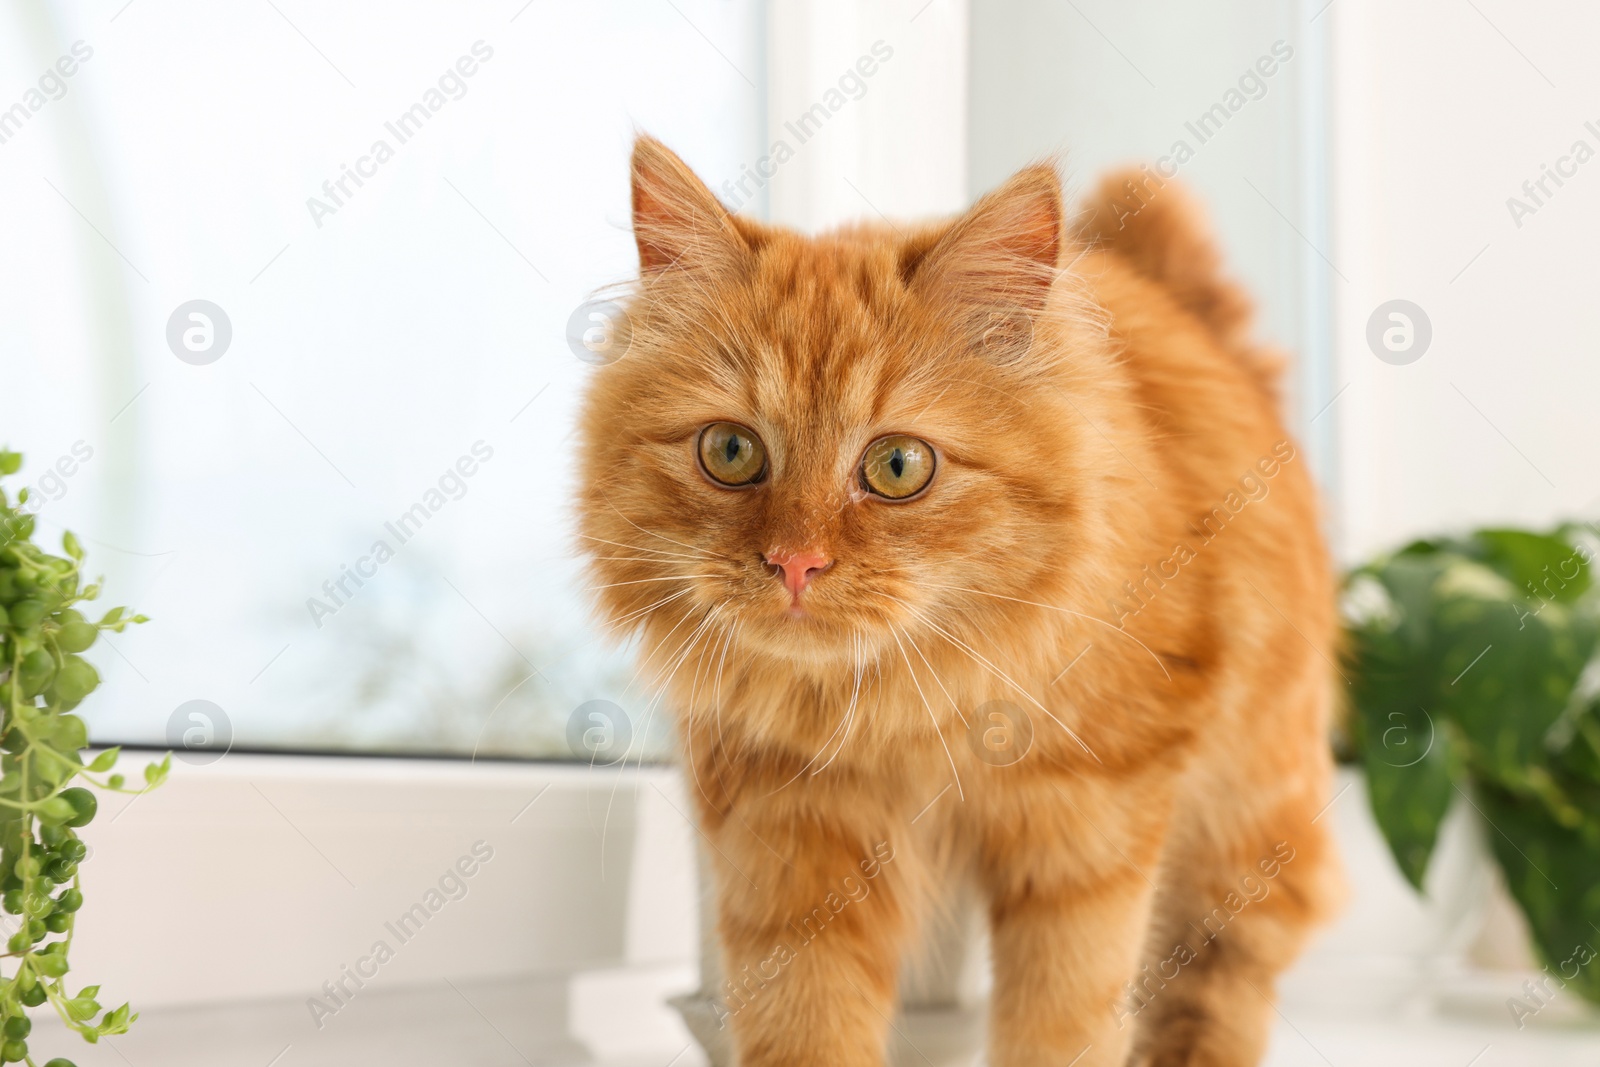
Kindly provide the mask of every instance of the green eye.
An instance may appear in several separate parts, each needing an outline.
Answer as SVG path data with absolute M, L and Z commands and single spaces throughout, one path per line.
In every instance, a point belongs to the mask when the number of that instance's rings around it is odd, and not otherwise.
M 934 473 L 935 461 L 933 450 L 926 442 L 904 435 L 892 435 L 877 440 L 868 447 L 862 459 L 861 475 L 867 489 L 877 495 L 892 500 L 903 500 L 915 495 L 928 485 Z
M 718 422 L 703 428 L 699 439 L 698 452 L 702 468 L 713 481 L 728 487 L 741 487 L 759 482 L 766 474 L 766 452 L 759 439 L 749 430 L 737 424 Z

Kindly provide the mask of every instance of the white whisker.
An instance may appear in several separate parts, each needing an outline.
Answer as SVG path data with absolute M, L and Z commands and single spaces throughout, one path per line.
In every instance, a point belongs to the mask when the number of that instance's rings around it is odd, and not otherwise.
M 640 745 L 638 764 L 641 768 L 644 757 L 644 740 L 648 735 L 649 727 L 653 720 L 655 710 L 665 692 L 664 685 L 659 691 L 657 698 L 647 705 L 646 715 L 639 731 L 629 742 L 638 741 Z M 609 817 L 617 790 L 620 786 L 622 776 L 618 774 L 609 798 L 602 828 L 601 843 L 602 875 L 603 879 L 604 848 L 609 826 Z M 691 635 L 690 641 L 696 639 L 714 619 L 720 610 L 720 606 L 712 606 L 699 626 Z M 666 681 L 670 683 L 671 677 L 675 675 L 687 658 L 692 646 L 689 646 L 678 659 Z M 628 753 L 624 752 L 620 761 L 625 768 Z
M 851 697 L 843 720 L 844 736 L 835 750 L 824 763 L 811 772 L 812 776 L 819 774 L 829 766 L 845 748 L 850 738 L 856 714 L 863 676 L 865 671 L 864 640 L 859 634 L 852 632 L 852 655 L 854 666 L 854 677 Z
M 939 725 L 902 644 L 898 632 L 898 628 L 890 623 L 889 629 L 906 664 L 908 672 L 929 716 L 935 732 L 943 747 L 955 778 L 959 798 L 964 802 L 964 793 L 954 761 Z
M 928 668 L 931 674 L 965 728 L 969 725 L 959 706 L 943 684 L 940 677 L 920 648 L 916 643 L 909 630 L 903 631 L 906 640 Z
M 619 542 L 580 533 L 580 537 L 597 542 L 635 551 L 655 553 L 661 556 L 669 557 L 698 559 L 703 558 L 716 558 L 705 552 L 684 553 L 644 546 Z
M 667 581 L 684 581 L 716 578 L 722 576 L 707 574 L 696 574 L 692 575 L 674 575 L 662 576 L 588 586 L 591 591 L 598 591 L 611 588 L 633 585 Z
M 489 724 L 502 705 L 525 684 L 535 677 L 543 677 L 538 671 L 534 671 L 523 678 L 512 687 L 497 703 L 481 725 L 474 744 L 470 761 L 475 763 L 477 753 Z
M 707 558 L 714 558 L 711 554 L 694 546 L 646 529 L 631 520 L 613 505 L 608 502 L 608 506 L 619 516 L 635 528 L 646 534 L 674 544 L 691 552 Z
M 727 632 L 719 658 L 712 697 L 715 718 L 719 740 L 723 737 L 722 716 L 722 705 L 721 690 L 723 674 L 727 653 L 731 647 L 737 626 L 737 617 L 728 627 Z
M 1155 661 L 1170 682 L 1171 677 L 1158 655 L 1140 640 L 1126 630 L 1100 618 L 1073 610 L 1057 606 L 989 592 L 961 587 L 934 585 L 930 587 L 991 597 L 1060 612 L 1100 624 L 1126 637 L 1138 645 Z
M 687 650 L 677 660 L 670 673 L 660 681 L 658 695 L 649 707 L 649 714 L 652 718 L 656 708 L 666 696 L 673 679 L 681 668 L 689 653 L 721 612 L 722 605 L 716 605 L 686 642 Z M 792 863 L 772 846 L 754 830 L 736 807 L 730 812 L 740 822 L 748 832 L 786 866 L 792 868 Z
M 692 590 L 685 588 L 669 595 L 643 608 L 636 609 L 617 619 L 614 624 L 619 628 L 645 616 L 673 601 L 681 598 L 689 594 Z
M 715 640 L 707 646 L 706 654 L 701 656 L 692 679 L 688 702 L 690 708 L 697 706 L 701 683 L 702 673 L 709 682 L 711 676 L 712 666 L 710 657 L 715 655 L 717 646 L 721 645 L 726 632 L 717 634 Z M 719 605 L 711 618 L 720 616 L 723 605 Z
M 850 702 L 840 720 L 833 731 L 809 760 L 799 768 L 791 778 L 769 792 L 766 796 L 771 796 L 791 785 L 806 773 L 829 748 L 842 731 L 845 737 L 827 760 L 810 772 L 811 776 L 815 776 L 827 767 L 842 750 L 849 737 L 850 727 L 853 721 L 861 678 L 861 674 L 858 668 Z M 852 633 L 853 640 L 858 639 Z
M 658 671 L 650 684 L 652 688 L 658 691 L 657 703 L 665 693 L 667 686 L 680 668 L 693 644 L 704 632 L 711 622 L 721 610 L 721 605 L 712 605 L 697 626 L 671 654 L 673 665 L 670 671 L 664 672 Z
M 900 603 L 914 616 L 963 650 L 983 667 L 1008 684 L 1064 730 L 1089 754 L 1099 762 L 1103 763 L 1082 738 L 1021 686 L 969 646 L 939 626 L 909 603 L 884 593 L 879 593 Z
M 634 684 L 638 681 L 648 662 L 648 655 L 640 658 L 630 679 L 623 691 L 624 696 L 633 689 Z M 656 643 L 658 647 L 664 646 L 674 633 L 694 616 L 693 610 L 685 613 L 683 617 Z

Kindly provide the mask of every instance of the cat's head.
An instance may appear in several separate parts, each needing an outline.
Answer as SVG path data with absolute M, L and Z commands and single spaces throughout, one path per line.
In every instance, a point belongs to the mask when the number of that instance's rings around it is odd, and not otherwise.
M 1058 176 L 1049 166 L 1025 169 L 956 221 L 918 228 L 858 227 L 811 239 L 731 215 L 676 156 L 653 139 L 640 138 L 632 160 L 633 224 L 641 261 L 641 283 L 627 307 L 631 340 L 624 358 L 597 371 L 580 427 L 582 543 L 605 617 L 620 630 L 643 629 L 658 656 L 722 645 L 737 656 L 770 656 L 818 668 L 859 657 L 899 657 L 900 636 L 965 631 L 975 619 L 1003 623 L 1012 596 L 1031 600 L 1058 586 L 1084 504 L 1085 424 L 1067 395 L 1074 330 L 1092 332 L 1058 268 L 1066 239 Z

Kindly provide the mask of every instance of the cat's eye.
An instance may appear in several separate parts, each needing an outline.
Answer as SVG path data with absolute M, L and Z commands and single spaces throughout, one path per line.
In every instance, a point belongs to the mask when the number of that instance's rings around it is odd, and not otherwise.
M 863 456 L 861 474 L 864 486 L 872 493 L 891 500 L 904 500 L 916 495 L 930 483 L 935 470 L 935 455 L 930 445 L 916 438 L 903 435 L 892 435 L 881 438 L 870 445 Z
M 766 455 L 764 447 L 758 438 L 743 426 L 726 422 L 717 422 L 706 426 L 701 432 L 698 445 L 698 454 L 703 470 L 715 482 L 726 487 L 742 487 L 761 481 L 766 472 Z

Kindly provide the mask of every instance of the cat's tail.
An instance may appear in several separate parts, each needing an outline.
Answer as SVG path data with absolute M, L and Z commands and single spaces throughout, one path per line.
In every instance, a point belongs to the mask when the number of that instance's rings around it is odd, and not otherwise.
M 1264 388 L 1275 391 L 1284 360 L 1280 355 L 1250 338 L 1254 308 L 1243 290 L 1224 276 L 1219 250 L 1198 204 L 1179 182 L 1161 177 L 1148 167 L 1131 167 L 1109 173 L 1084 201 L 1076 227 L 1077 236 L 1089 246 L 1104 248 L 1121 257 L 1142 275 L 1166 288 L 1179 304 L 1204 323 L 1223 345 L 1235 353 Z

